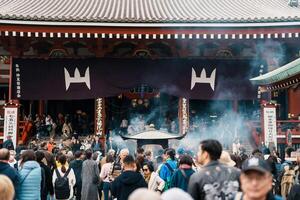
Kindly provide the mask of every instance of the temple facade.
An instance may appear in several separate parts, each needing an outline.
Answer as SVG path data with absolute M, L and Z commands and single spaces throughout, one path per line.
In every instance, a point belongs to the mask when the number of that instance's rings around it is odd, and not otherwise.
M 129 0 L 43 1 L 21 1 L 5 0 L 0 2 L 0 97 L 2 106 L 8 102 L 22 105 L 20 115 L 41 114 L 51 111 L 55 112 L 71 104 L 80 106 L 88 104 L 93 104 L 90 109 L 94 123 L 94 133 L 100 133 L 103 138 L 109 125 L 107 121 L 112 119 L 113 113 L 121 113 L 120 108 L 117 112 L 112 109 L 121 98 L 129 99 L 130 106 L 153 103 L 150 99 L 167 93 L 178 98 L 175 102 L 177 106 L 178 132 L 184 134 L 189 130 L 190 116 L 197 115 L 198 110 L 204 110 L 213 101 L 225 102 L 218 110 L 226 108 L 238 113 L 248 108 L 255 109 L 264 101 L 278 104 L 278 120 L 296 120 L 300 113 L 298 78 L 282 77 L 275 82 L 258 81 L 253 86 L 249 79 L 270 72 L 275 72 L 277 68 L 295 60 L 300 56 L 299 36 L 300 32 L 300 21 L 298 1 L 275 0 L 261 1 L 237 1 L 232 0 L 210 1 L 151 0 L 133 1 Z M 56 102 L 65 100 L 90 99 L 85 102 Z M 60 72 L 63 78 L 61 86 L 57 86 Z M 215 112 L 205 111 L 210 116 L 214 116 Z M 150 76 L 141 78 L 143 71 Z M 172 98 L 168 96 L 166 102 L 172 102 Z M 83 79 L 89 73 L 89 79 Z M 122 77 L 117 75 L 123 73 Z

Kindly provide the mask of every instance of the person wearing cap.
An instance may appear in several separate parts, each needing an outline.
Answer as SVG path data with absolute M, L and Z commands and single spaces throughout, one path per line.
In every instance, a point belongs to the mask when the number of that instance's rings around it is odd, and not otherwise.
M 235 200 L 281 200 L 282 198 L 278 196 L 274 196 L 271 191 L 272 191 L 272 177 L 271 170 L 269 165 L 266 161 L 256 157 L 251 157 L 253 158 L 248 159 L 243 163 L 242 168 L 242 172 L 240 178 L 242 192 L 237 193 L 235 197 Z
M 196 200 L 220 199 L 224 197 L 227 199 L 233 199 L 239 188 L 239 181 L 240 171 L 236 168 L 223 164 L 218 161 L 220 159 L 222 152 L 222 146 L 219 141 L 210 139 L 200 142 L 198 154 L 198 163 L 203 166 L 200 170 L 192 175 L 189 182 L 188 189 L 189 194 Z

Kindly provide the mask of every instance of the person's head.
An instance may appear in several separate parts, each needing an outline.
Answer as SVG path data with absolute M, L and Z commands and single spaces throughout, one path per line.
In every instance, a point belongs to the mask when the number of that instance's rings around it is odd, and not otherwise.
M 106 159 L 106 163 L 110 163 L 114 162 L 114 156 L 110 155 L 112 154 L 107 154 Z
M 74 156 L 76 157 L 74 158 L 78 160 L 81 159 L 82 152 L 80 151 L 76 151 Z
M 154 173 L 154 166 L 152 162 L 146 162 L 145 164 L 144 162 L 142 169 L 145 176 L 149 176 L 153 171 Z
M 192 167 L 193 163 L 194 163 L 192 157 L 188 155 L 182 155 L 180 158 L 179 162 L 179 166 L 180 166 L 184 165 Z
M 33 150 L 24 150 L 26 151 L 22 152 L 21 157 L 21 165 L 28 161 L 35 161 L 36 159 L 36 158 L 35 154 Z
M 132 193 L 130 195 L 128 198 L 128 200 L 161 200 L 160 197 L 160 195 L 156 192 L 149 190 L 145 188 L 140 188 L 136 190 Z
M 47 150 L 47 142 L 42 142 L 40 146 L 41 149 L 46 150 Z
M 269 164 L 265 161 L 256 157 L 251 157 L 253 158 L 248 159 L 243 163 L 242 168 L 242 172 L 240 178 L 241 184 L 241 188 L 243 192 L 245 197 L 250 200 L 260 199 L 264 199 L 272 188 L 272 175 L 270 171 L 271 171 Z
M 8 149 L 4 148 L 3 148 L 1 149 L 0 150 L 0 161 L 2 161 L 7 162 L 10 158 L 10 151 Z
M 186 192 L 181 189 L 177 188 L 173 188 L 171 189 L 170 189 L 165 192 L 161 195 L 161 199 L 164 200 L 193 200 L 193 198 Z
M 94 152 L 92 156 L 92 158 L 95 162 L 98 158 L 99 154 L 98 152 Z
M 252 156 L 255 157 L 262 159 L 264 158 L 263 153 L 258 149 L 256 149 L 252 151 Z
M 141 188 L 136 190 L 129 196 L 128 200 L 161 200 L 160 195 L 156 192 L 143 188 Z
M 16 151 L 12 150 L 10 150 L 10 157 L 9 161 L 12 162 L 16 159 Z
M 229 166 L 232 167 L 233 167 L 237 164 L 236 163 L 233 159 L 232 161 L 230 154 L 226 151 L 222 151 L 221 158 L 220 156 L 219 162 Z
M 295 152 L 294 148 L 289 146 L 289 148 L 288 146 L 285 150 L 285 156 L 286 158 L 290 158 L 291 156 L 291 154 L 294 150 Z
M 123 162 L 124 158 L 129 155 L 129 150 L 126 148 L 122 149 L 120 152 L 120 156 L 119 154 L 121 162 Z
M 0 200 L 13 200 L 15 194 L 14 187 L 12 182 L 8 177 L 4 175 L 0 175 Z
M 36 151 L 35 153 L 37 163 L 38 161 L 40 164 L 45 157 L 45 155 L 43 151 Z
M 148 151 L 145 152 L 145 158 L 150 161 L 152 160 L 152 152 L 148 150 Z
M 64 174 L 66 171 L 66 167 L 65 166 L 67 161 L 67 157 L 63 154 L 59 156 L 58 160 L 61 165 L 61 170 Z
M 142 147 L 138 147 L 137 150 L 137 156 L 144 156 L 144 149 Z
M 88 149 L 88 151 L 87 149 L 85 153 L 86 159 L 91 159 L 92 157 L 93 152 L 92 151 Z
M 112 155 L 114 158 L 115 154 L 115 150 L 111 149 L 107 152 L 107 155 Z
M 205 165 L 212 161 L 216 161 L 220 158 L 222 151 L 222 145 L 216 140 L 210 139 L 208 140 L 204 140 L 201 142 L 200 142 L 198 154 L 198 160 L 199 164 L 204 165 Z
M 165 160 L 169 159 L 174 160 L 175 160 L 175 150 L 171 148 L 168 148 L 164 150 L 164 154 L 163 155 Z
M 135 171 L 136 168 L 136 164 L 134 159 L 133 156 L 129 155 L 127 155 L 123 160 L 123 167 L 124 171 Z

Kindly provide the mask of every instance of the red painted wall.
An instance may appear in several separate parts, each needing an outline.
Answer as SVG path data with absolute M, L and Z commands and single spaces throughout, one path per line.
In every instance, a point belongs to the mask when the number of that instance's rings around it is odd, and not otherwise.
M 296 117 L 300 114 L 300 89 L 299 87 L 296 89 L 289 89 L 288 94 L 288 107 L 289 113 L 294 114 L 295 118 Z

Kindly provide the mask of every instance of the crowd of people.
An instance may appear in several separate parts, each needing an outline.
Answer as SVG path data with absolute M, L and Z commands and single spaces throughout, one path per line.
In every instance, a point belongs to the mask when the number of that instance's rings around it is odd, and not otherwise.
M 33 120 L 31 116 L 25 117 L 25 121 L 30 121 L 34 124 L 32 132 L 37 138 L 50 137 L 62 136 L 62 137 L 66 138 L 70 137 L 73 133 L 75 133 L 79 135 L 86 136 L 93 132 L 93 125 L 89 120 L 88 115 L 80 110 L 79 110 L 73 115 L 68 114 L 64 115 L 60 112 L 57 116 L 55 120 L 51 115 L 47 114 L 40 115 L 36 114 L 34 119 Z
M 95 135 L 92 145 L 82 148 L 83 145 L 76 145 L 76 138 L 68 144 L 64 143 L 56 146 L 53 140 L 33 143 L 27 146 L 21 144 L 15 148 L 8 141 L 0 150 L 0 200 L 10 200 L 14 199 L 25 200 L 48 200 L 56 199 L 97 200 L 101 199 L 108 200 L 184 200 L 278 200 L 283 199 L 300 200 L 299 168 L 300 164 L 300 157 L 296 160 L 291 159 L 291 153 L 295 151 L 292 147 L 286 148 L 286 160 L 282 160 L 273 152 L 266 148 L 262 150 L 256 149 L 249 155 L 231 154 L 224 150 L 220 142 L 212 139 L 204 140 L 199 143 L 197 155 L 192 155 L 184 149 L 165 148 L 161 155 L 153 155 L 153 151 L 138 147 L 132 155 L 126 147 L 118 151 L 111 149 L 104 154 L 99 143 L 99 138 Z

